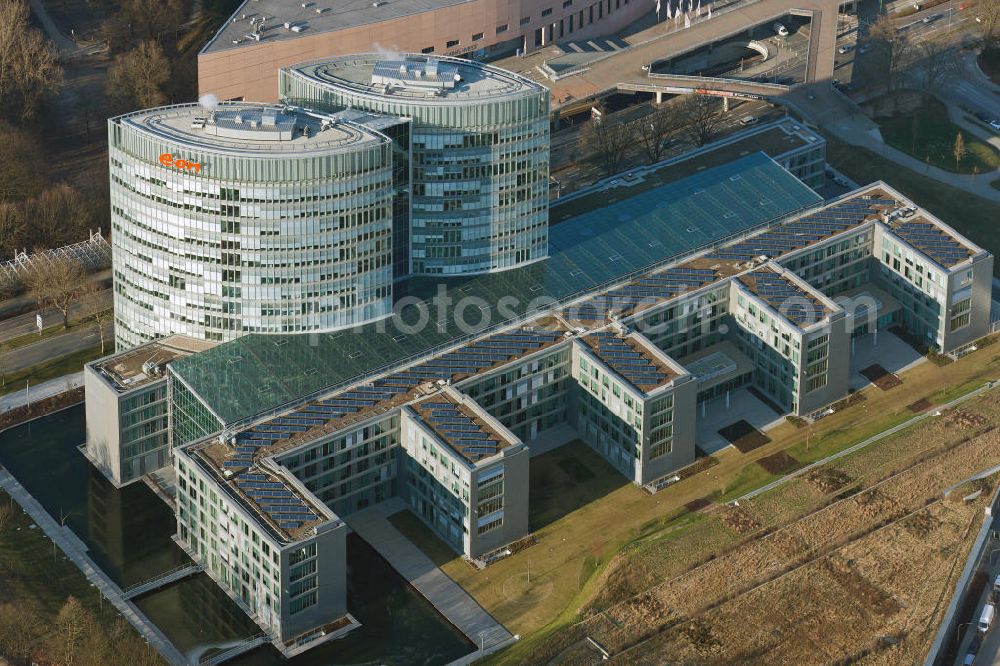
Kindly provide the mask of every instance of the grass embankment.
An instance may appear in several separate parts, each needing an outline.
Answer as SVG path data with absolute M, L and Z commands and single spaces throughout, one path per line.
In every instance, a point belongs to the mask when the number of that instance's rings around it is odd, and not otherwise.
M 860 184 L 882 180 L 918 203 L 924 208 L 995 255 L 1000 256 L 1000 236 L 997 232 L 997 222 L 1000 218 L 1000 204 L 965 192 L 900 166 L 866 149 L 849 145 L 827 134 L 827 159 L 832 166 Z M 995 262 L 994 274 L 1000 276 L 1000 262 Z
M 804 429 L 787 422 L 767 432 L 773 441 L 744 455 L 731 449 L 716 454 L 717 465 L 677 483 L 652 497 L 632 486 L 587 447 L 574 443 L 531 460 L 531 522 L 539 543 L 478 573 L 455 556 L 442 567 L 502 623 L 521 635 L 522 640 L 490 661 L 513 663 L 530 660 L 566 639 L 565 630 L 579 620 L 582 608 L 611 604 L 730 547 L 739 538 L 713 514 L 720 502 L 761 486 L 778 476 L 763 469 L 758 461 L 784 451 L 797 461 L 799 466 L 837 452 L 914 416 L 906 406 L 923 397 L 937 405 L 1000 375 L 1000 351 L 990 346 L 943 367 L 926 362 L 901 375 L 903 385 L 892 390 L 864 389 L 865 399 Z M 920 447 L 914 445 L 923 423 L 837 461 L 855 460 L 863 454 L 891 466 Z M 580 484 L 566 470 L 565 459 L 573 459 L 588 468 L 595 478 Z
M 108 602 L 102 602 L 98 593 L 84 576 L 38 528 L 32 528 L 33 521 L 0 490 L 0 654 L 16 663 L 69 664 L 80 666 L 117 663 L 141 666 L 165 663 L 158 656 Z
M 20 390 L 24 390 L 26 382 L 35 385 L 44 381 L 80 371 L 86 363 L 98 358 L 102 355 L 100 345 L 96 345 L 78 352 L 33 366 L 22 370 L 4 374 L 3 382 L 0 386 L 0 395 L 4 395 Z
M 946 105 L 932 97 L 925 97 L 918 107 L 891 117 L 875 119 L 885 142 L 895 148 L 931 165 L 953 172 L 965 174 L 988 173 L 1000 167 L 1000 152 L 971 132 L 950 121 Z M 956 164 L 954 152 L 957 135 L 962 134 L 966 155 Z

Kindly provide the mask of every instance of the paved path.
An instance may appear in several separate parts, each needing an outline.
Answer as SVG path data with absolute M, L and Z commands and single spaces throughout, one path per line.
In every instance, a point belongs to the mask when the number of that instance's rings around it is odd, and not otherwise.
M 908 428 L 928 418 L 934 417 L 938 413 L 958 405 L 996 387 L 998 383 L 990 382 L 977 389 L 948 403 L 935 407 L 904 422 L 875 435 L 859 443 L 819 460 L 739 497 L 737 501 L 747 500 L 776 488 L 795 478 L 807 473 L 811 470 L 848 455 Z
M 28 388 L 27 395 L 24 389 L 0 396 L 0 413 L 19 407 L 25 406 L 29 400 L 33 403 L 84 385 L 84 373 L 81 371 L 76 373 L 52 379 Z
M 58 524 L 16 479 L 4 469 L 0 467 L 0 485 L 32 518 L 46 534 L 84 574 L 87 578 L 118 610 L 136 629 L 145 640 L 170 664 L 180 666 L 188 663 L 183 656 L 157 627 L 132 603 L 122 598 L 121 590 L 89 557 L 69 529 Z
M 781 99 L 798 110 L 808 119 L 826 129 L 842 140 L 852 145 L 865 147 L 893 162 L 935 180 L 995 202 L 1000 202 L 1000 191 L 993 189 L 989 183 L 996 174 L 981 174 L 976 176 L 955 174 L 927 164 L 887 145 L 882 141 L 877 125 L 861 112 L 859 108 L 831 89 L 827 83 L 793 89 Z
M 13 349 L 0 352 L 0 367 L 7 374 L 31 368 L 36 365 L 97 347 L 100 343 L 100 335 L 95 324 L 74 327 L 62 334 L 40 340 L 34 343 Z M 108 321 L 103 324 L 106 353 L 114 350 L 114 325 L 112 321 Z
M 487 652 L 492 646 L 512 639 L 511 634 L 490 615 L 456 583 L 447 576 L 418 548 L 401 534 L 387 519 L 381 510 L 376 507 L 352 514 L 344 520 L 358 535 L 379 552 L 389 563 L 396 570 L 452 624 L 464 634 L 479 648 L 484 637 Z

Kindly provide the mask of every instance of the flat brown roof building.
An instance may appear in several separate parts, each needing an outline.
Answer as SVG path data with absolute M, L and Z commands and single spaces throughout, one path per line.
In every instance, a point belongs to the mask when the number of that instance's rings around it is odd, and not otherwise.
M 246 0 L 203 48 L 198 57 L 199 94 L 211 93 L 223 100 L 277 101 L 278 68 L 312 60 L 370 51 L 457 55 L 478 58 L 532 51 L 557 39 L 585 40 L 619 31 L 653 9 L 651 4 L 633 0 L 360 0 L 302 2 L 298 0 Z

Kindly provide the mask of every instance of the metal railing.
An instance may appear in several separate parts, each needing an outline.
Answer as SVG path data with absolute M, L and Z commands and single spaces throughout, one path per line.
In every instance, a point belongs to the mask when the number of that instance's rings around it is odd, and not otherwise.
M 203 567 L 197 563 L 189 562 L 162 573 L 150 579 L 134 584 L 122 589 L 122 593 L 125 598 L 130 598 L 180 579 L 189 574 L 193 574 L 201 571 Z

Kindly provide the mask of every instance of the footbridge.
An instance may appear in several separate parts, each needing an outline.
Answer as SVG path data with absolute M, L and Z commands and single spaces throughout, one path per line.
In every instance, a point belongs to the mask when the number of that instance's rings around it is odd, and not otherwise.
M 647 77 L 627 80 L 617 83 L 616 90 L 627 91 L 636 91 L 656 93 L 658 103 L 662 101 L 661 94 L 699 94 L 750 99 L 762 99 L 783 94 L 791 88 L 787 85 L 750 81 L 741 79 L 719 78 L 666 74 L 651 74 Z
M 544 84 L 551 89 L 551 104 L 554 111 L 621 90 L 640 90 L 656 92 L 655 85 L 664 86 L 664 93 L 669 87 L 708 91 L 737 93 L 765 96 L 779 94 L 784 91 L 769 86 L 775 85 L 732 80 L 704 85 L 692 85 L 690 80 L 702 77 L 680 77 L 672 75 L 665 79 L 648 76 L 645 67 L 654 62 L 679 56 L 709 43 L 732 37 L 755 25 L 765 24 L 788 14 L 803 16 L 810 19 L 810 35 L 805 68 L 805 84 L 833 78 L 839 10 L 843 0 L 758 0 L 709 17 L 704 13 L 687 28 L 677 30 L 668 22 L 660 23 L 637 36 L 637 40 L 627 49 L 611 51 L 602 56 L 591 60 L 576 70 L 563 72 L 556 80 L 545 80 Z
M 163 573 L 153 578 L 130 586 L 123 590 L 123 596 L 127 599 L 132 599 L 201 572 L 204 568 L 200 565 L 195 563 L 189 563 L 177 567 L 169 571 Z

